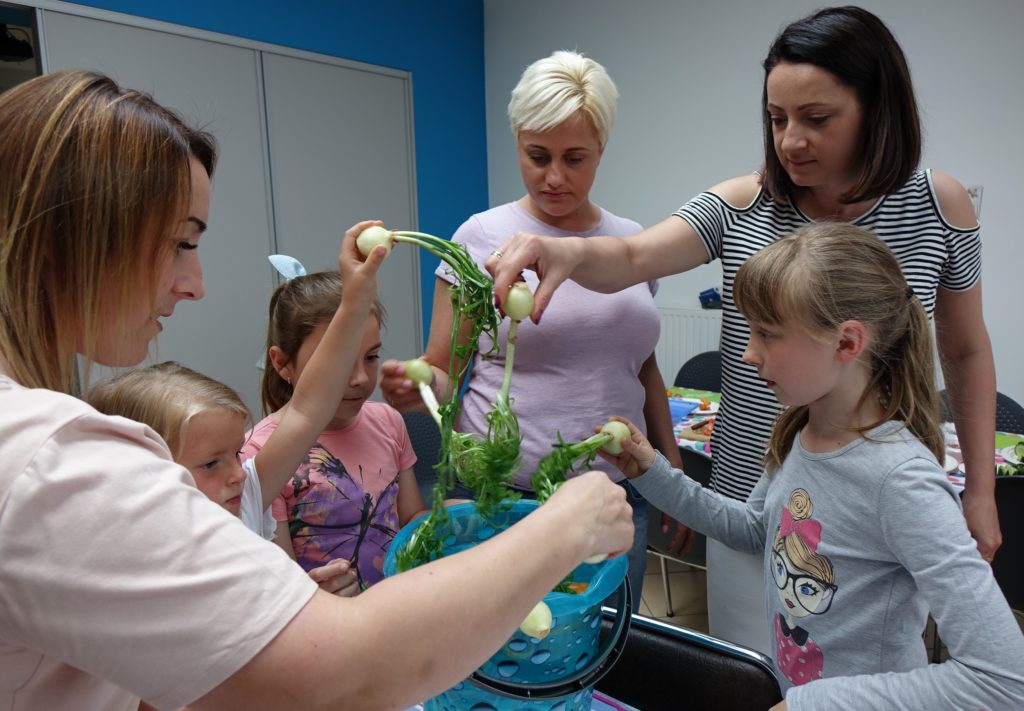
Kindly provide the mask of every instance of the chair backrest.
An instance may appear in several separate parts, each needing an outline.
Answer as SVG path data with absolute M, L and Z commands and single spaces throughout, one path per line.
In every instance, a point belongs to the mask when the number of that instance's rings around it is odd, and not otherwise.
M 402 413 L 410 438 L 411 443 L 417 456 L 417 461 L 413 468 L 425 504 L 429 507 L 433 497 L 433 489 L 437 479 L 437 473 L 433 466 L 439 461 L 441 446 L 441 435 L 438 427 L 430 415 L 418 412 Z
M 996 431 L 1024 434 L 1024 408 L 1011 397 L 1001 392 L 996 392 L 995 427 Z M 946 421 L 953 421 L 953 416 L 948 391 L 944 389 L 939 393 L 942 419 Z
M 685 362 L 677 373 L 673 386 L 707 390 L 715 392 L 721 392 L 721 354 L 719 350 L 702 352 L 694 356 Z
M 996 427 L 997 431 L 1016 433 L 1024 433 L 1024 408 L 1010 396 L 997 392 L 996 403 Z
M 746 711 L 750 709 L 768 709 L 783 699 L 770 659 L 760 653 L 690 630 L 669 625 L 634 613 L 623 654 L 597 686 L 598 690 L 620 701 L 645 711 L 676 711 L 683 708 L 707 711 Z M 606 629 L 610 627 L 615 611 L 605 608 L 603 623 Z
M 1021 562 L 1024 558 L 1024 476 L 1002 476 L 996 478 L 995 496 L 1003 542 L 992 563 L 993 574 L 1011 608 L 1024 612 L 1024 567 Z

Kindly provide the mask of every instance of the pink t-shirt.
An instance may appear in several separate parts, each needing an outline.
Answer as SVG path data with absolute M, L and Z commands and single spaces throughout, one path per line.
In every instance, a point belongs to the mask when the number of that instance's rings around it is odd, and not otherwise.
M 102 415 L 76 398 L 42 389 L 25 389 L 0 374 L 0 709 L 137 709 L 140 696 L 160 708 L 178 708 L 209 692 L 248 662 L 274 638 L 313 595 L 317 586 L 277 547 L 259 537 L 197 490 L 187 470 L 171 461 L 166 445 L 149 427 L 123 418 Z
M 519 326 L 510 394 L 523 439 L 521 447 L 521 468 L 513 482 L 517 488 L 530 489 L 530 478 L 540 458 L 551 451 L 559 433 L 566 442 L 576 442 L 591 436 L 595 427 L 614 415 L 624 416 L 646 432 L 644 413 L 645 391 L 638 377 L 641 366 L 653 354 L 660 332 L 660 320 L 653 298 L 658 282 L 645 282 L 611 294 L 596 293 L 568 280 L 558 287 L 538 326 L 525 319 Z M 458 230 L 452 240 L 464 244 L 480 266 L 516 230 L 551 236 L 631 235 L 642 230 L 639 224 L 602 210 L 599 225 L 585 233 L 569 233 L 543 223 L 512 202 L 470 217 Z M 503 381 L 504 350 L 492 360 L 475 359 L 457 424 L 458 431 L 487 433 L 486 416 Z M 598 457 L 588 468 L 604 470 L 615 482 L 624 478 L 621 471 Z M 434 274 L 448 282 L 454 280 L 443 261 Z M 537 288 L 537 274 L 528 270 L 523 273 L 531 292 Z M 500 326 L 499 340 L 504 345 L 509 322 L 506 318 Z
M 296 559 L 306 571 L 338 558 L 354 561 L 361 585 L 368 586 L 382 579 L 384 558 L 391 541 L 400 528 L 397 503 L 400 472 L 413 466 L 416 460 L 403 419 L 399 413 L 385 404 L 371 401 L 364 404 L 354 423 L 345 428 L 321 433 L 305 460 L 271 505 L 275 520 L 288 522 Z M 255 425 L 243 450 L 243 457 L 251 457 L 260 449 L 278 425 L 272 416 Z

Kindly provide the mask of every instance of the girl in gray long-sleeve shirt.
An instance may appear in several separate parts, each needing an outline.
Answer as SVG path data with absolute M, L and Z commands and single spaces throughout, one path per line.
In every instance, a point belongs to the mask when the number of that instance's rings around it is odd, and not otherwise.
M 929 328 L 924 309 L 905 282 L 895 257 L 873 234 L 849 224 L 823 223 L 804 228 L 752 255 L 735 277 L 733 299 L 752 328 L 744 356 L 788 409 L 778 418 L 766 458 L 766 473 L 745 504 L 708 491 L 665 462 L 634 427 L 616 463 L 648 499 L 675 518 L 739 550 L 763 553 L 767 620 L 784 701 L 778 708 L 801 709 L 1024 709 L 1024 636 L 965 525 L 958 498 L 937 462 L 943 455 Z M 929 665 L 921 634 L 930 611 L 952 658 L 943 664 Z

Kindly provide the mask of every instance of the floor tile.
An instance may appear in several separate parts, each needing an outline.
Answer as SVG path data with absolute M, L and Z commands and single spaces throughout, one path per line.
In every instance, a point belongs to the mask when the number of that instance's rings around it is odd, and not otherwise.
M 664 587 L 657 557 L 649 555 L 647 573 L 644 580 L 640 610 L 642 614 L 665 620 L 680 625 L 679 618 L 685 618 L 690 624 L 682 625 L 705 631 L 707 626 L 706 575 L 704 571 L 668 560 L 668 579 L 672 604 L 672 615 L 669 615 L 666 606 Z

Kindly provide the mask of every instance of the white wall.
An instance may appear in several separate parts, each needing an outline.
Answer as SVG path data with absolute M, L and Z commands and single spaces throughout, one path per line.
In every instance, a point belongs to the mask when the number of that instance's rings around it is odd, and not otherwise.
M 494 206 L 523 194 L 505 111 L 509 93 L 527 64 L 557 49 L 578 49 L 604 64 L 620 89 L 619 118 L 591 196 L 602 206 L 647 225 L 660 221 L 695 194 L 724 179 L 758 169 L 762 152 L 760 122 L 761 60 L 781 27 L 823 5 L 812 0 L 677 2 L 661 0 L 484 0 L 490 202 Z M 923 165 L 951 174 L 965 184 L 981 184 L 984 253 L 985 317 L 994 345 L 999 389 L 1024 403 L 1024 332 L 1019 285 L 1024 277 L 1024 247 L 1012 209 L 1024 196 L 1024 77 L 1024 1 L 988 0 L 972 3 L 943 0 L 864 0 L 860 4 L 880 16 L 898 37 L 911 66 L 925 127 Z M 663 280 L 657 302 L 664 306 L 696 307 L 698 291 L 720 284 L 721 273 L 717 263 Z

